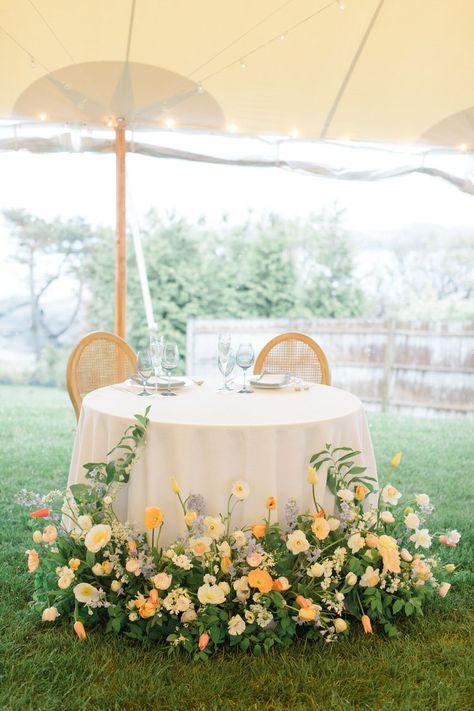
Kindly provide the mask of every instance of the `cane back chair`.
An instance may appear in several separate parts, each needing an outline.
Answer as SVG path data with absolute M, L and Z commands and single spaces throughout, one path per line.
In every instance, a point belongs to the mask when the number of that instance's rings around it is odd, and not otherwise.
M 301 333 L 292 332 L 282 334 L 274 338 L 266 344 L 257 357 L 254 370 L 255 374 L 266 373 L 287 373 L 311 382 L 330 385 L 330 373 L 328 361 L 321 347 L 311 338 Z
M 123 381 L 136 372 L 136 355 L 133 349 L 120 337 L 111 333 L 98 331 L 90 333 L 80 340 L 70 355 L 67 366 L 67 386 L 70 397 L 78 419 L 84 396 L 95 389 Z

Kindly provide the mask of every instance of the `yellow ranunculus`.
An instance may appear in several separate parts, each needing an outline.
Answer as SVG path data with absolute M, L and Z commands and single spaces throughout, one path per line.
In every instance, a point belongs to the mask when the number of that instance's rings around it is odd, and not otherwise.
M 402 454 L 403 453 L 399 452 L 392 457 L 391 462 L 391 466 L 392 468 L 396 468 L 400 465 Z
M 383 560 L 383 572 L 390 571 L 396 573 L 401 573 L 400 564 L 400 557 L 398 547 L 395 539 L 387 535 L 383 535 L 378 538 L 377 548 Z
M 155 529 L 163 523 L 164 517 L 162 512 L 160 508 L 155 506 L 145 508 L 144 524 L 146 528 L 151 529 Z
M 329 534 L 331 529 L 329 524 L 327 520 L 323 517 L 316 517 L 313 522 L 311 528 L 314 534 L 318 540 L 324 540 Z
M 362 484 L 360 484 L 356 486 L 355 491 L 355 497 L 358 501 L 362 501 L 366 496 L 368 492 L 368 489 Z

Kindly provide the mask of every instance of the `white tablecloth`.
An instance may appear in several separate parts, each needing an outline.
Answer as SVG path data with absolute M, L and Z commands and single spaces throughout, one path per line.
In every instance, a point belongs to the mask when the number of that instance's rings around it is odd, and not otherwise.
M 96 390 L 84 398 L 73 451 L 68 483 L 85 482 L 83 463 L 104 461 L 107 453 L 118 441 L 136 413 L 142 414 L 147 404 L 151 405 L 147 442 L 131 474 L 130 481 L 122 490 L 114 508 L 119 517 L 142 528 L 144 508 L 151 505 L 160 506 L 166 518 L 161 541 L 166 544 L 185 530 L 180 506 L 170 487 L 171 475 L 178 479 L 184 495 L 200 493 L 205 497 L 209 516 L 224 513 L 232 483 L 241 478 L 250 484 L 251 497 L 237 506 L 232 521 L 237 526 L 259 522 L 265 516 L 264 502 L 269 495 L 277 497 L 279 520 L 284 521 L 284 504 L 293 497 L 304 511 L 312 508 L 310 487 L 306 479 L 308 462 L 311 455 L 329 443 L 361 450 L 360 464 L 367 467 L 369 475 L 376 476 L 375 459 L 364 411 L 360 400 L 352 394 L 330 386 L 316 385 L 305 391 L 284 388 L 279 390 L 257 390 L 251 395 L 218 393 L 216 382 L 207 381 L 201 387 L 191 384 L 178 390 L 178 396 L 143 398 L 116 385 Z M 321 470 L 316 492 L 318 500 L 328 512 L 334 512 L 334 498 L 325 487 L 325 471 Z

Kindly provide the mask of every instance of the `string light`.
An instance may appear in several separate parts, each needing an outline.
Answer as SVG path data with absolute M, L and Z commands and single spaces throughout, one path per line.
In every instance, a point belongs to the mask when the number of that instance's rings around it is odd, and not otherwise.
M 240 61 L 240 67 L 243 71 L 244 70 L 248 67 L 247 66 L 246 62 L 242 59 Z
M 346 8 L 345 7 L 343 0 L 338 0 L 339 9 L 342 11 Z
M 280 36 L 280 40 L 283 41 L 285 41 L 287 37 L 287 34 L 286 33 L 282 33 Z
M 107 126 L 109 127 L 113 127 L 115 122 L 114 121 L 112 118 L 109 118 L 107 121 Z
M 45 121 L 47 118 L 47 114 L 45 113 L 40 113 L 38 116 L 38 117 L 41 121 Z
M 203 94 L 204 92 L 204 88 L 200 83 L 197 88 L 197 92 L 200 94 Z
M 164 124 L 165 122 L 165 126 L 169 128 L 173 128 L 175 125 L 175 121 L 173 118 L 169 117 L 170 118 L 165 119 Z
M 463 143 L 458 146 L 459 150 L 463 152 L 466 152 L 468 147 L 467 146 L 465 143 Z
M 234 133 L 237 131 L 237 125 L 234 123 L 230 123 L 229 125 L 228 123 L 227 129 L 229 132 Z
M 290 136 L 295 139 L 299 137 L 300 135 L 300 133 L 298 129 L 292 129 L 290 132 Z

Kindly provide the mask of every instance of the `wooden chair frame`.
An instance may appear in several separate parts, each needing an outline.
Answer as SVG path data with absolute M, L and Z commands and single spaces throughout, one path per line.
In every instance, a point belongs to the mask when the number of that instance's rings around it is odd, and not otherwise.
M 267 343 L 260 352 L 256 360 L 254 370 L 254 374 L 260 374 L 264 369 L 265 360 L 272 349 L 279 344 L 286 341 L 296 341 L 303 342 L 312 349 L 319 363 L 321 371 L 321 384 L 331 385 L 330 370 L 327 358 L 320 346 L 311 338 L 303 333 L 293 332 L 288 332 L 277 336 Z M 282 372 L 285 372 L 283 367 Z
M 89 388 L 86 392 L 90 392 L 98 387 L 120 382 L 136 371 L 136 355 L 134 350 L 123 339 L 116 335 L 108 332 L 95 331 L 88 334 L 80 340 L 73 350 L 69 358 L 67 366 L 67 387 L 69 395 L 77 417 L 79 417 L 84 391 L 81 392 L 78 376 L 78 367 L 85 349 L 89 347 L 94 341 L 104 341 L 112 344 L 124 355 L 124 362 L 120 365 L 117 361 L 115 364 L 115 373 L 100 385 Z

